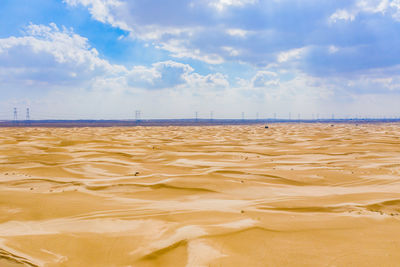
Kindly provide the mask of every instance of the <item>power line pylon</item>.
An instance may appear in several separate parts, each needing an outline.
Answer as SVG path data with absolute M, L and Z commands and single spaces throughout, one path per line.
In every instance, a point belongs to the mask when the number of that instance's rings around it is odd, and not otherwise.
M 141 120 L 141 111 L 140 110 L 136 110 L 135 113 L 135 121 L 138 122 Z
M 26 124 L 29 125 L 30 123 L 30 109 L 28 108 L 26 108 Z
M 18 116 L 17 112 L 17 108 L 15 106 L 14 109 L 13 116 L 14 114 L 13 119 L 14 123 L 17 123 L 18 118 L 17 114 Z

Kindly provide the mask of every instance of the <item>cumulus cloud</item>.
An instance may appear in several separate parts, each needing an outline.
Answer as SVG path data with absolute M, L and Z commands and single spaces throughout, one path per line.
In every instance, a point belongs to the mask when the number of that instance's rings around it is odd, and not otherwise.
M 259 1 L 257 0 L 213 0 L 209 2 L 210 5 L 214 7 L 218 10 L 221 11 L 225 9 L 227 7 L 234 6 L 239 7 L 244 6 L 249 4 L 253 4 Z
M 299 59 L 301 56 L 304 51 L 305 53 L 306 48 L 296 48 L 298 49 L 294 49 L 287 51 L 280 52 L 277 57 L 277 61 L 280 63 L 286 62 L 290 60 L 297 59 Z
M 347 10 L 341 9 L 338 10 L 330 16 L 330 21 L 332 22 L 336 22 L 340 20 L 345 20 L 353 21 L 355 18 L 356 14 L 353 14 L 356 12 L 351 12 Z
M 158 62 L 149 67 L 138 66 L 133 68 L 128 75 L 128 84 L 133 87 L 138 87 L 152 89 L 177 88 L 190 88 L 196 91 L 201 90 L 220 89 L 229 88 L 229 83 L 226 77 L 220 73 L 214 73 L 206 75 L 201 75 L 195 72 L 193 68 L 189 65 L 167 60 L 166 62 Z
M 226 31 L 229 35 L 234 36 L 240 37 L 241 38 L 245 38 L 250 32 L 245 30 L 236 28 L 237 29 L 227 29 Z
M 230 89 L 230 85 L 228 81 L 226 76 L 220 73 L 216 73 L 205 75 L 200 75 L 196 73 L 194 73 L 194 74 L 187 77 L 188 81 L 188 84 L 194 89 L 198 91 L 200 89 L 206 90 L 210 90 L 211 88 L 211 92 L 215 92 L 214 89 Z
M 0 79 L 9 82 L 13 81 L 18 83 L 25 82 L 31 84 L 74 84 L 89 80 L 96 76 L 107 74 L 114 75 L 124 71 L 124 67 L 120 66 L 113 66 L 106 61 L 100 58 L 96 49 L 90 47 L 87 39 L 74 33 L 72 30 L 64 28 L 60 29 L 52 22 L 49 26 L 32 24 L 27 27 L 25 32 L 25 36 L 0 39 Z
M 157 89 L 170 88 L 182 85 L 187 82 L 187 78 L 193 70 L 193 68 L 186 64 L 179 63 L 172 61 L 167 61 L 165 62 L 160 62 L 153 64 L 152 68 L 148 68 L 141 66 L 136 66 L 129 72 L 128 77 L 128 84 L 133 87 L 140 87 L 152 89 Z
M 117 14 L 113 10 L 120 9 L 124 9 L 124 2 L 117 0 L 63 0 L 66 4 L 73 6 L 82 5 L 88 8 L 92 14 L 93 18 L 104 23 L 108 23 L 115 27 L 118 27 L 124 30 L 131 31 L 132 29 L 123 21 L 119 20 Z
M 77 0 L 64 0 L 68 4 L 74 6 L 80 4 L 88 8 L 93 18 L 131 32 L 129 36 L 153 43 L 156 47 L 170 52 L 172 57 L 181 58 L 191 58 L 213 64 L 219 64 L 233 59 L 257 65 L 268 64 L 282 49 L 289 50 L 302 47 L 303 34 L 308 33 L 307 27 L 315 25 L 315 21 L 306 20 L 301 22 L 294 18 L 302 13 L 306 13 L 315 4 L 316 8 L 322 15 L 328 12 L 325 7 L 317 2 L 293 5 L 290 1 L 223 0 L 198 1 L 194 2 L 178 0 L 168 1 L 121 1 Z M 125 26 L 119 26 L 113 22 L 118 21 Z
M 199 75 L 190 65 L 170 60 L 161 62 L 157 62 L 148 67 L 141 65 L 137 65 L 131 68 L 116 64 L 112 64 L 101 57 L 96 49 L 90 46 L 87 39 L 75 33 L 72 29 L 60 28 L 52 22 L 49 26 L 31 24 L 26 28 L 24 36 L 0 39 L 0 81 L 9 83 L 13 82 L 20 85 L 55 86 L 85 86 L 96 90 L 108 87 L 120 90 L 134 88 L 138 88 L 154 90 L 158 89 L 189 88 L 200 86 L 199 88 L 228 86 L 226 79 L 220 74 Z
M 392 22 L 400 17 L 400 0 L 359 0 L 323 2 L 315 0 L 306 1 L 220 0 L 191 1 L 175 0 L 168 1 L 86 0 L 64 0 L 66 4 L 73 6 L 79 5 L 86 6 L 94 19 L 128 31 L 132 38 L 143 40 L 162 50 L 168 51 L 172 57 L 180 60 L 193 59 L 212 64 L 219 64 L 235 61 L 244 62 L 256 67 L 264 67 L 273 63 L 284 64 L 305 59 L 311 59 L 308 63 L 295 65 L 302 71 L 314 75 L 322 75 L 355 71 L 361 71 L 366 68 L 393 66 L 393 60 L 388 57 L 381 59 L 375 55 L 381 55 L 386 51 L 395 51 L 390 55 L 399 61 L 398 45 L 400 38 L 392 33 L 399 31 L 396 24 Z M 384 42 L 390 34 L 393 45 Z M 375 16 L 373 22 L 369 21 L 369 16 Z M 363 20 L 358 22 L 359 16 Z M 351 68 L 347 65 L 351 62 Z
M 164 111 L 183 104 L 185 111 L 198 107 L 216 110 L 215 106 L 224 106 L 225 111 L 246 107 L 252 111 L 265 105 L 277 109 L 302 102 L 296 109 L 318 110 L 317 103 L 335 103 L 363 96 L 399 94 L 400 74 L 400 36 L 398 36 L 400 16 L 400 0 L 342 0 L 338 1 L 298 0 L 208 0 L 196 1 L 174 0 L 169 1 L 159 0 L 150 1 L 126 0 L 63 0 L 70 7 L 85 7 L 93 19 L 127 32 L 116 43 L 149 51 L 162 50 L 161 59 L 152 61 L 144 60 L 138 65 L 120 59 L 117 65 L 108 53 L 108 60 L 95 49 L 96 39 L 91 42 L 71 29 L 54 25 L 29 25 L 21 36 L 13 36 L 0 39 L 0 85 L 13 85 L 8 88 L 24 87 L 26 91 L 36 88 L 59 88 L 65 94 L 73 88 L 80 88 L 74 93 L 94 97 L 94 91 L 98 99 L 112 96 L 127 104 L 129 97 L 150 103 L 154 100 L 160 107 L 164 105 L 163 98 L 175 99 Z
M 279 84 L 279 81 L 278 74 L 274 72 L 268 71 L 258 71 L 254 77 L 252 79 L 252 85 L 255 87 L 266 87 Z
M 348 21 L 354 21 L 356 17 L 360 14 L 376 14 L 378 13 L 383 15 L 387 14 L 395 20 L 399 21 L 400 7 L 400 0 L 357 0 L 349 7 L 345 9 L 339 9 L 334 12 L 330 17 L 330 21 L 335 23 L 341 20 Z

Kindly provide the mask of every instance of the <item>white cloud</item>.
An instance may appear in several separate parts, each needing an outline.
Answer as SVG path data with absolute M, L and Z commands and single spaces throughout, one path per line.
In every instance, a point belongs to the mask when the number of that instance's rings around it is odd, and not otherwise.
M 253 87 L 266 87 L 275 86 L 279 84 L 279 78 L 277 73 L 269 71 L 264 71 L 266 70 L 262 71 L 258 71 L 255 76 L 251 79 L 251 83 Z
M 89 80 L 95 76 L 107 74 L 110 75 L 118 75 L 126 69 L 122 66 L 112 65 L 106 61 L 100 58 L 96 49 L 90 47 L 86 38 L 76 34 L 71 30 L 65 28 L 59 29 L 53 22 L 48 26 L 30 24 L 26 29 L 25 36 L 19 37 L 12 37 L 0 39 L 0 77 L 3 81 L 20 83 L 25 82 L 32 85 L 37 84 L 52 84 L 79 83 Z
M 193 73 L 187 77 L 188 85 L 194 89 L 196 90 L 200 89 L 205 90 L 209 90 L 214 91 L 211 89 L 229 89 L 230 85 L 227 79 L 227 77 L 220 73 L 216 73 L 205 75 L 205 76 L 197 74 L 198 73 Z
M 393 16 L 392 14 L 393 18 L 397 21 L 400 21 L 400 0 L 393 0 L 392 2 L 391 0 L 390 6 L 393 10 Z
M 168 61 L 164 62 L 159 62 L 152 65 L 152 67 L 147 68 L 142 66 L 134 67 L 130 72 L 128 76 L 128 82 L 131 87 L 139 87 L 152 89 L 175 88 L 190 88 L 197 91 L 200 90 L 207 90 L 229 88 L 229 83 L 226 77 L 219 73 L 214 73 L 206 75 L 201 75 L 195 72 L 193 68 L 186 64 L 179 63 L 172 61 Z
M 224 15 L 220 11 L 235 7 L 235 8 L 258 4 L 259 0 L 209 0 L 183 3 L 175 0 L 171 1 L 159 1 L 151 2 L 145 1 L 107 0 L 64 0 L 65 3 L 71 6 L 81 5 L 87 7 L 93 18 L 97 20 L 128 31 L 131 38 L 135 38 L 153 43 L 155 47 L 170 52 L 172 57 L 179 58 L 190 58 L 203 61 L 209 64 L 221 64 L 231 57 L 237 57 L 242 49 L 236 41 L 241 39 L 248 43 L 248 38 L 257 32 L 237 27 L 228 27 L 223 24 L 215 24 L 214 20 Z M 225 47 L 231 47 L 227 54 Z M 247 57 L 244 53 L 241 57 Z M 221 40 L 226 43 L 221 44 Z
M 151 43 L 152 47 L 169 52 L 169 57 L 179 60 L 193 59 L 216 65 L 232 61 L 248 63 L 257 67 L 274 64 L 293 63 L 309 56 L 308 51 L 321 49 L 325 51 L 326 61 L 338 65 L 328 68 L 320 68 L 321 72 L 335 70 L 347 72 L 349 68 L 347 61 L 351 61 L 355 71 L 363 69 L 367 66 L 394 64 L 388 55 L 384 60 L 369 56 L 381 54 L 385 51 L 396 51 L 385 39 L 388 32 L 395 32 L 396 25 L 385 23 L 393 18 L 400 20 L 400 0 L 366 0 L 334 1 L 328 5 L 316 0 L 306 1 L 300 5 L 295 1 L 218 0 L 186 1 L 174 0 L 168 1 L 156 0 L 152 1 L 120 0 L 63 0 L 70 6 L 81 5 L 87 7 L 93 18 L 128 31 L 127 36 Z M 375 23 L 352 24 L 344 33 L 337 22 L 341 21 L 354 22 L 361 13 L 366 14 L 362 18 L 366 20 L 371 16 L 379 16 L 380 20 Z M 311 65 L 318 64 L 323 60 L 311 59 L 308 66 L 300 63 L 294 66 L 315 75 L 322 75 L 312 71 L 320 67 Z M 346 52 L 346 57 L 332 58 Z M 339 32 L 346 34 L 342 38 L 338 38 Z M 326 44 L 332 44 L 331 48 L 326 51 Z M 363 65 L 365 59 L 373 61 Z M 304 14 L 314 14 L 311 16 L 304 16 Z M 302 50 L 300 47 L 311 48 Z M 320 23 L 326 20 L 330 23 Z
M 138 27 L 136 31 L 132 33 L 133 37 L 149 41 L 155 40 L 159 40 L 164 38 L 167 36 L 192 36 L 195 32 L 197 29 L 189 27 L 171 27 L 159 25 L 155 26 L 156 25 L 144 25 L 146 26 Z
M 220 55 L 216 53 L 204 53 L 201 49 L 193 48 L 188 48 L 188 41 L 183 39 L 171 39 L 161 43 L 159 47 L 168 51 L 171 52 L 171 56 L 177 58 L 191 58 L 195 59 L 211 64 L 220 64 L 224 62 L 224 58 Z
M 387 9 L 389 6 L 389 0 L 360 0 L 356 2 L 356 8 L 362 12 L 373 13 L 385 13 Z
M 357 0 L 354 5 L 347 9 L 338 9 L 330 16 L 329 20 L 334 23 L 340 20 L 350 21 L 354 21 L 357 16 L 361 13 L 372 14 L 380 13 L 383 15 L 388 14 L 395 20 L 400 21 L 400 0 Z
M 355 18 L 356 14 L 353 12 L 347 10 L 341 9 L 338 10 L 330 16 L 330 21 L 332 22 L 336 22 L 340 20 L 351 21 L 353 21 Z
M 128 77 L 128 84 L 133 87 L 140 87 L 144 88 L 155 89 L 172 88 L 186 83 L 189 73 L 193 72 L 193 68 L 186 64 L 179 63 L 172 61 L 168 61 L 164 62 L 160 62 L 153 64 L 153 66 L 149 68 L 142 66 L 136 66 L 129 72 Z
M 73 6 L 82 5 L 88 8 L 94 19 L 95 19 L 104 23 L 108 23 L 114 27 L 118 27 L 124 30 L 132 31 L 132 28 L 128 26 L 125 22 L 118 19 L 118 15 L 113 11 L 117 10 L 121 10 L 125 7 L 124 2 L 117 0 L 63 0 L 66 4 Z
M 208 116 L 210 110 L 214 111 L 214 117 L 239 118 L 241 111 L 245 111 L 248 118 L 260 111 L 260 117 L 271 117 L 273 112 L 281 114 L 311 112 L 332 113 L 336 107 L 332 103 L 341 104 L 336 98 L 336 92 L 343 90 L 347 95 L 340 97 L 357 101 L 356 96 L 370 95 L 388 92 L 399 92 L 400 76 L 389 73 L 399 73 L 399 67 L 388 70 L 379 70 L 348 78 L 333 77 L 317 78 L 295 70 L 287 71 L 286 64 L 297 60 L 306 48 L 290 50 L 281 55 L 281 63 L 271 64 L 269 69 L 257 69 L 254 75 L 247 79 L 239 79 L 235 86 L 229 83 L 229 77 L 221 73 L 199 74 L 190 65 L 172 61 L 157 62 L 149 66 L 136 66 L 129 69 L 120 65 L 113 64 L 101 58 L 97 51 L 89 45 L 87 39 L 74 33 L 71 29 L 58 28 L 54 23 L 49 26 L 30 25 L 23 37 L 12 37 L 0 39 L 0 88 L 7 88 L 7 83 L 14 83 L 10 88 L 23 88 L 27 93 L 34 87 L 41 90 L 51 89 L 46 96 L 24 100 L 32 109 L 32 116 L 37 119 L 41 110 L 45 119 L 49 110 L 55 110 L 54 118 L 122 118 L 134 109 L 141 109 L 147 118 L 179 118 L 192 116 L 195 110 L 199 111 L 201 117 Z M 371 114 L 379 109 L 379 105 L 393 98 L 388 96 L 388 100 L 382 96 L 380 101 L 371 105 Z M 9 109 L 23 100 L 9 99 L 1 104 Z M 342 106 L 341 110 L 350 112 L 353 105 L 361 105 L 357 102 L 350 102 L 349 106 Z M 68 115 L 57 115 L 57 111 Z
M 236 28 L 234 29 L 227 29 L 226 31 L 229 35 L 242 38 L 244 38 L 251 32 L 242 29 L 238 29 Z
M 306 50 L 308 48 L 302 47 L 304 48 L 299 48 L 290 50 L 288 51 L 280 52 L 277 57 L 277 61 L 280 63 L 286 62 L 292 60 L 299 59 Z
M 189 65 L 169 60 L 155 63 L 150 67 L 136 65 L 131 70 L 122 65 L 112 64 L 100 57 L 96 49 L 90 47 L 87 39 L 74 33 L 72 29 L 60 28 L 51 22 L 50 26 L 40 25 L 29 25 L 26 30 L 25 36 L 0 39 L 0 82 L 14 83 L 19 86 L 46 85 L 49 89 L 53 86 L 68 86 L 72 84 L 96 90 L 100 88 L 119 88 L 118 90 L 133 88 L 154 89 L 160 89 L 181 87 L 191 88 L 195 86 L 212 87 L 228 86 L 226 79 L 219 74 L 202 75 L 195 73 L 193 68 Z
M 121 95 L 116 98 L 124 104 L 133 99 L 151 102 L 156 98 L 160 107 L 174 109 L 181 104 L 188 112 L 196 102 L 199 110 L 208 108 L 216 110 L 220 103 L 226 103 L 225 112 L 240 108 L 254 110 L 258 104 L 271 106 L 276 102 L 275 109 L 290 107 L 300 101 L 316 103 L 331 98 L 333 104 L 337 93 L 347 100 L 353 96 L 369 94 L 399 94 L 398 59 L 398 39 L 395 33 L 399 25 L 391 19 L 400 20 L 400 0 L 369 0 L 333 1 L 328 5 L 320 1 L 277 1 L 203 0 L 199 1 L 163 0 L 146 1 L 126 0 L 63 0 L 69 6 L 81 5 L 88 9 L 93 19 L 127 31 L 122 35 L 124 45 L 135 42 L 135 48 L 145 42 L 150 52 L 154 48 L 164 50 L 161 57 L 174 60 L 159 62 L 149 62 L 129 68 L 104 59 L 85 37 L 78 35 L 72 30 L 55 26 L 30 25 L 23 36 L 0 39 L 0 82 L 2 86 L 13 83 L 9 88 L 23 87 L 27 91 L 33 88 L 55 88 L 68 94 L 72 87 L 87 92 L 98 92 L 98 98 L 113 95 Z M 188 59 L 200 60 L 194 64 L 201 66 L 202 74 L 197 73 L 190 65 L 177 62 L 194 62 Z M 163 101 L 163 97 L 174 99 L 168 107 Z M 304 105 L 304 109 L 310 110 L 309 105 Z M 347 25 L 338 22 L 348 21 Z M 238 82 L 229 84 L 233 79 Z
M 223 46 L 222 49 L 223 50 L 227 52 L 230 56 L 235 57 L 239 55 L 240 53 L 240 51 L 232 47 L 227 46 Z
M 330 54 L 333 54 L 339 51 L 339 48 L 333 45 L 329 46 L 328 50 Z
M 232 6 L 239 7 L 244 6 L 250 4 L 254 4 L 258 2 L 258 0 L 212 0 L 214 1 L 210 1 L 210 5 L 214 7 L 218 10 L 221 11 L 228 7 Z

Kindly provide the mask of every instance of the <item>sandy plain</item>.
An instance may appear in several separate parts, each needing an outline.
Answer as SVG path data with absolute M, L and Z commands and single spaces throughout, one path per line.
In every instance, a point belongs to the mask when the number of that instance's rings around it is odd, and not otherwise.
M 260 125 L 240 126 L 184 127 L 82 128 L 0 128 L 0 267 L 16 266 L 400 266 L 400 124 L 344 124 L 332 126 L 328 124 L 272 124 L 269 130 Z

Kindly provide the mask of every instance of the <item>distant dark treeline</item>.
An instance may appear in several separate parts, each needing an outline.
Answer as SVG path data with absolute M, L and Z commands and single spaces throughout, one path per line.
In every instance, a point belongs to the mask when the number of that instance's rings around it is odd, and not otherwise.
M 400 122 L 400 119 L 337 119 L 303 120 L 264 119 L 254 120 L 228 119 L 161 119 L 155 119 L 153 120 L 142 120 L 138 121 L 130 120 L 46 120 L 16 121 L 0 121 L 0 127 L 122 127 L 145 126 L 201 126 L 224 125 L 246 125 L 257 124 L 280 123 L 357 123 L 377 123 Z

